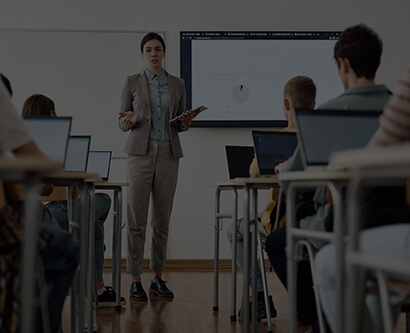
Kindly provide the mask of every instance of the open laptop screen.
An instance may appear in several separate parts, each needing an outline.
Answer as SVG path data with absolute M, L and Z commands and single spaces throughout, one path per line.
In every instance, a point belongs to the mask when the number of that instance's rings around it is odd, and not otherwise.
M 297 138 L 295 133 L 291 132 L 257 131 L 252 131 L 254 143 L 260 174 L 262 176 L 270 176 L 274 175 L 274 167 L 278 164 L 283 162 L 292 156 L 297 145 Z
M 97 173 L 104 181 L 108 181 L 110 168 L 111 156 L 112 152 L 110 151 L 91 151 L 90 150 L 88 159 L 87 172 L 90 173 Z
M 250 165 L 254 157 L 254 148 L 251 146 L 236 146 L 229 145 L 225 146 L 229 175 L 229 179 L 242 178 L 246 178 L 250 177 L 249 170 Z
M 66 157 L 64 171 L 73 171 L 84 172 L 87 170 L 87 166 L 88 158 L 91 136 L 70 136 L 69 139 Z
M 71 127 L 72 117 L 43 117 L 31 116 L 24 118 L 25 125 L 28 131 L 43 153 L 49 158 L 54 161 L 58 161 L 64 165 Z
M 327 165 L 330 154 L 335 151 L 364 147 L 376 130 L 378 126 L 378 120 L 382 111 L 371 111 L 331 110 L 308 110 L 299 109 L 295 110 L 298 130 L 298 138 L 301 149 L 302 160 L 305 167 L 321 165 Z

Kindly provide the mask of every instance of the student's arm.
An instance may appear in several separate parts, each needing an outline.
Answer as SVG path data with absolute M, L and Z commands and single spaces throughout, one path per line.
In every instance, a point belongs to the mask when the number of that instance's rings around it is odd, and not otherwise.
M 17 157 L 30 155 L 38 157 L 47 158 L 38 147 L 36 143 L 32 140 L 25 144 L 14 149 L 13 150 L 13 154 Z
M 256 155 L 255 155 L 250 165 L 249 170 L 250 177 L 255 178 L 259 178 L 260 176 L 259 169 L 257 161 Z

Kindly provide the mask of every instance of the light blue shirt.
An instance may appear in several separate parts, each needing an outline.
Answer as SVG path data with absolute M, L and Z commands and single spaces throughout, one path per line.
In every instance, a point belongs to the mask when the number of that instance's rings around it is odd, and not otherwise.
M 149 141 L 155 141 L 159 142 L 166 141 L 170 141 L 169 118 L 169 98 L 170 100 L 169 92 L 168 79 L 164 70 L 157 74 L 152 73 L 146 69 L 145 72 L 147 79 L 150 97 L 151 123 Z

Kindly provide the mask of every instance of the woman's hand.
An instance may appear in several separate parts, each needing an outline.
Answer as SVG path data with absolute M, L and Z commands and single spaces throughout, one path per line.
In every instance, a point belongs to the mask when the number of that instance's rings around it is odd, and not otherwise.
M 180 116 L 178 117 L 180 120 L 182 124 L 182 125 L 186 126 L 190 126 L 191 122 L 198 114 L 198 112 L 194 112 L 193 110 L 190 110 L 185 112 Z
M 136 123 L 138 118 L 136 114 L 135 113 L 131 111 L 126 111 L 128 112 L 119 112 L 119 114 L 123 117 L 122 119 L 123 123 L 129 127 L 130 128 L 134 127 Z

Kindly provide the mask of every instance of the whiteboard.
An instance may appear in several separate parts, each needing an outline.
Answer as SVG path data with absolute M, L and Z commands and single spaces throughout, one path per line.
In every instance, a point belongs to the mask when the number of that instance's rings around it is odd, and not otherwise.
M 123 148 L 128 135 L 120 130 L 117 124 L 121 91 L 127 76 L 140 72 L 145 66 L 140 54 L 140 40 L 147 32 L 107 32 L 73 31 L 0 31 L 0 40 L 2 47 L 0 54 L 0 70 L 11 82 L 14 94 L 13 99 L 16 108 L 20 111 L 26 98 L 35 93 L 44 94 L 55 101 L 57 116 L 72 116 L 73 120 L 71 133 L 77 135 L 91 135 L 91 150 L 113 150 L 113 157 L 124 157 Z

